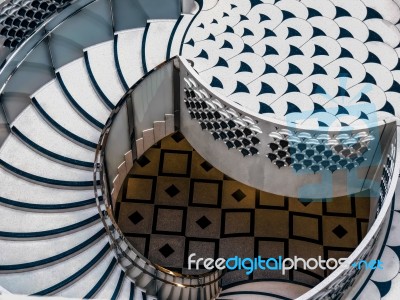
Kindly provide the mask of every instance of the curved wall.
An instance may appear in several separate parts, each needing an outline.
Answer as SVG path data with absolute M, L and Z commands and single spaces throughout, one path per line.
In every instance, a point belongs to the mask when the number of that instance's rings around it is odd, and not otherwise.
M 251 129 L 251 122 L 255 121 L 256 132 L 251 133 L 261 142 L 254 146 L 258 152 L 249 154 L 242 152 L 243 146 L 235 147 L 229 145 L 229 141 L 243 140 L 235 137 L 223 140 L 212 135 L 215 131 L 222 132 L 213 128 L 203 128 L 199 125 L 207 122 L 191 115 L 190 112 L 212 111 L 211 107 L 198 109 L 188 108 L 184 101 L 181 101 L 180 122 L 181 131 L 197 151 L 212 164 L 230 177 L 261 190 L 286 196 L 304 198 L 328 198 L 357 193 L 370 188 L 374 181 L 375 176 L 381 169 L 381 159 L 387 151 L 387 142 L 393 134 L 393 130 L 396 125 L 393 119 L 374 124 L 370 124 L 364 128 L 331 128 L 327 130 L 294 127 L 278 120 L 256 117 L 245 109 L 229 101 L 224 101 L 222 96 L 215 94 L 208 85 L 203 82 L 191 69 L 187 61 L 181 58 L 181 99 L 185 99 L 192 103 L 214 102 L 221 106 L 220 111 L 229 112 L 228 118 L 222 117 L 226 122 L 230 117 L 237 124 L 250 117 L 250 123 L 243 124 Z M 292 167 L 286 166 L 279 166 L 271 162 L 268 156 L 273 152 L 269 145 L 278 141 L 276 133 L 289 130 L 297 136 L 301 133 L 310 138 L 301 138 L 301 142 L 308 140 L 315 140 L 320 134 L 327 134 L 332 139 L 338 138 L 342 134 L 346 134 L 351 138 L 361 135 L 373 136 L 368 144 L 368 151 L 363 154 L 365 161 L 349 170 L 340 166 L 340 162 L 335 163 L 339 169 L 333 172 L 328 169 L 322 169 L 314 172 L 308 168 L 297 171 Z M 243 131 L 244 126 L 240 125 L 236 127 Z M 355 140 L 351 146 L 351 148 L 359 141 Z M 297 147 L 298 143 L 288 143 Z M 295 156 L 288 154 L 287 158 Z M 187 94 L 188 89 L 192 96 Z M 234 132 L 235 128 L 230 130 Z

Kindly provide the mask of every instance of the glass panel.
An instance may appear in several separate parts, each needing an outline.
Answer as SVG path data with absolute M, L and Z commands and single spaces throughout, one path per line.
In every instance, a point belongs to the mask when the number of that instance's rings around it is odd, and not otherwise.
M 112 0 L 115 27 L 115 31 L 119 31 L 134 28 L 145 27 L 148 19 L 177 19 L 180 14 L 180 0 L 138 0 L 134 1 L 130 0 Z
M 9 130 L 7 125 L 0 125 L 0 148 L 4 142 L 9 134 Z
M 32 94 L 40 88 L 46 83 L 53 79 L 53 71 L 46 41 L 43 41 L 38 47 L 33 50 L 11 78 L 5 88 L 2 97 L 2 101 L 4 109 L 10 123 L 17 117 L 22 110 L 30 104 L 30 95 Z
M 142 137 L 143 130 L 153 128 L 153 121 L 165 121 L 165 114 L 172 114 L 174 111 L 174 100 L 173 77 L 173 63 L 170 62 L 147 77 L 133 92 L 133 102 L 134 124 L 136 139 Z
M 109 0 L 98 0 L 64 22 L 59 28 L 55 29 L 51 36 L 50 44 L 52 52 L 54 63 L 56 69 L 70 62 L 83 56 L 83 50 L 90 46 L 113 39 L 113 35 L 111 15 Z
M 54 78 L 53 73 L 53 68 L 51 62 L 48 46 L 46 41 L 44 41 L 32 51 L 26 59 L 20 66 L 15 74 L 11 78 L 8 83 L 4 91 L 5 93 L 14 92 L 25 93 L 29 95 L 36 91 L 46 83 Z
M 30 103 L 30 99 L 29 94 L 17 93 L 8 93 L 3 95 L 2 100 L 2 104 L 3 102 L 5 112 L 10 123 L 12 123 L 16 118 Z
M 105 151 L 106 155 L 105 156 L 106 166 L 108 174 L 109 186 L 112 187 L 112 182 L 118 173 L 118 167 L 124 160 L 124 154 L 130 150 L 130 141 L 129 134 L 128 117 L 126 104 L 121 107 L 121 108 L 113 122 L 108 138 L 106 147 Z

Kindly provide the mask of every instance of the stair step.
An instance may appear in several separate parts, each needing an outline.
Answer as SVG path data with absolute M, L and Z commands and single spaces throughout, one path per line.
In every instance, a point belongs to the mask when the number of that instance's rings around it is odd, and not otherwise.
M 0 279 L 2 283 L 2 286 L 10 288 L 16 294 L 25 294 L 44 295 L 57 292 L 58 290 L 67 286 L 94 267 L 109 250 L 108 238 L 104 237 L 94 245 L 77 255 L 58 264 L 36 270 L 21 273 L 5 274 L 0 274 Z M 18 281 L 18 285 L 14 284 Z
M 84 58 L 80 58 L 64 66 L 57 70 L 61 77 L 68 91 L 71 95 L 81 106 L 84 110 L 100 122 L 105 123 L 110 113 L 110 109 L 105 104 L 97 93 L 93 86 L 87 71 Z
M 224 289 L 220 295 L 219 295 L 218 299 L 247 299 L 250 297 L 253 299 L 295 299 L 299 297 L 311 289 L 312 288 L 301 284 L 297 284 L 292 282 L 280 281 L 276 281 L 272 280 L 270 281 L 262 281 L 252 282 L 241 284 L 236 285 L 227 289 Z
M 0 159 L 4 161 L 10 165 L 23 171 L 33 175 L 53 179 L 51 180 L 70 181 L 86 181 L 93 182 L 93 171 L 78 169 L 61 164 L 42 156 L 29 148 L 14 135 L 10 135 L 7 139 L 0 150 Z
M 38 102 L 41 107 L 50 117 L 64 128 L 76 135 L 93 143 L 97 144 L 100 134 L 99 129 L 96 129 L 77 113 L 69 103 L 61 88 L 56 80 L 53 80 L 31 96 L 33 98 Z
M 55 294 L 55 296 L 70 298 L 77 298 L 75 297 L 84 298 L 91 298 L 95 297 L 98 292 L 107 281 L 109 276 L 112 272 L 116 265 L 116 260 L 111 250 L 88 274 L 84 276 L 78 281 L 72 285 L 62 290 Z
M 192 21 L 194 17 L 194 15 L 190 14 L 182 14 L 176 23 L 171 34 L 170 39 L 168 43 L 168 46 L 166 59 L 168 59 L 177 55 L 180 55 L 182 43 L 186 33 L 187 29 Z
M 1 204 L 5 200 L 17 201 L 23 204 L 32 205 L 67 205 L 74 203 L 91 199 L 94 199 L 94 195 L 93 190 L 64 190 L 56 188 L 42 186 L 25 180 L 16 176 L 1 168 L 0 169 L 0 196 L 2 199 Z
M 120 75 L 123 79 L 125 83 L 125 88 L 128 89 L 135 84 L 138 80 L 144 76 L 141 55 L 141 46 L 144 32 L 144 28 L 137 28 L 139 29 L 127 30 L 115 33 L 115 47 L 117 63 L 117 68 L 119 68 Z
M 119 294 L 118 297 L 119 300 L 126 300 L 130 299 L 131 290 L 133 283 L 131 280 L 125 277 Z
M 118 286 L 122 270 L 118 265 L 117 267 L 115 267 L 104 285 L 96 296 L 96 298 L 105 299 L 112 299 L 112 297 L 114 293 L 119 288 Z
M 85 61 L 87 69 L 95 86 L 99 88 L 101 93 L 106 97 L 106 101 L 111 102 L 115 106 L 125 93 L 125 92 L 119 78 L 114 58 L 114 41 L 112 40 L 85 49 Z
M 176 20 L 149 20 L 144 33 L 142 45 L 142 55 L 143 67 L 144 73 L 147 73 L 160 64 L 166 61 L 167 51 L 168 45 L 170 38 L 172 32 L 176 22 Z
M 38 145 L 52 152 L 62 156 L 77 160 L 88 162 L 94 162 L 94 152 L 73 142 L 69 138 L 65 137 L 55 130 L 52 126 L 47 123 L 33 106 L 29 105 L 12 124 L 12 126 L 17 128 L 22 134 Z M 33 127 L 32 124 L 36 124 Z
M 39 237 L 38 238 L 51 235 L 55 235 L 72 231 L 92 223 L 99 220 L 99 216 L 97 207 L 88 208 L 84 210 L 59 213 L 38 213 L 22 211 L 0 206 L 0 227 L 2 230 L 0 234 L 1 238 L 8 233 L 15 233 L 15 239 L 19 238 L 22 235 L 34 238 L 35 234 Z M 16 222 L 16 220 L 24 220 L 20 222 Z M 81 225 L 75 229 L 75 225 Z

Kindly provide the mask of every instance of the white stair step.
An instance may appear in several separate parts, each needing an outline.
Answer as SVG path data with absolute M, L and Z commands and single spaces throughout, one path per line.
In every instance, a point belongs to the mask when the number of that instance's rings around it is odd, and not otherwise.
M 371 280 L 375 282 L 387 282 L 394 279 L 398 274 L 400 269 L 400 262 L 398 257 L 395 251 L 390 248 L 385 246 L 381 258 L 380 256 L 380 261 L 381 261 L 383 265 L 383 269 L 378 268 L 374 271 L 372 277 L 371 275 Z
M 93 172 L 88 170 L 84 170 L 71 167 L 55 162 L 42 156 L 29 148 L 13 135 L 9 135 L 0 150 L 0 159 L 1 159 L 12 166 L 30 174 L 42 177 L 56 180 L 75 181 L 93 181 Z
M 0 274 L 0 279 L 4 287 L 14 294 L 23 294 L 25 295 L 39 292 L 61 282 L 80 270 L 94 258 L 103 248 L 108 242 L 107 238 L 105 237 L 98 242 L 96 244 L 75 256 L 59 263 L 58 264 L 41 269 L 21 273 L 5 274 Z M 18 282 L 18 284 L 14 283 Z
M 19 130 L 33 142 L 50 151 L 69 158 L 90 162 L 94 162 L 94 151 L 80 146 L 60 134 L 49 125 L 40 115 L 32 105 L 29 105 L 11 125 L 16 127 Z
M 144 300 L 143 296 L 142 295 L 143 292 L 145 292 L 145 290 L 141 288 L 138 288 L 136 285 L 135 290 L 134 300 Z M 151 299 L 148 295 L 146 300 L 150 300 Z
M 194 15 L 190 14 L 182 14 L 180 20 L 180 21 L 175 31 L 171 36 L 172 41 L 170 41 L 171 45 L 168 59 L 175 56 L 180 54 L 180 50 L 183 39 L 187 29 L 190 23 L 194 17 Z
M 82 118 L 68 102 L 61 88 L 56 80 L 52 80 L 38 91 L 32 95 L 49 116 L 63 127 L 78 136 L 97 144 L 100 135 L 100 131 L 96 129 Z
M 44 259 L 57 255 L 75 247 L 76 246 L 86 241 L 93 236 L 103 228 L 102 222 L 98 222 L 89 227 L 83 229 L 79 231 L 63 236 L 50 239 L 36 240 L 24 240 L 20 241 L 6 240 L 0 240 L 0 246 L 1 252 L 0 261 L 0 265 L 14 265 L 38 261 Z M 30 255 L 20 255 L 26 252 Z
M 368 281 L 368 282 L 363 290 L 356 300 L 361 300 L 382 299 L 378 288 L 373 281 Z M 398 295 L 393 298 L 389 298 L 391 297 L 385 298 L 392 293 L 391 292 L 390 290 L 389 292 L 384 299 L 387 300 L 397 299 L 399 295 Z M 397 290 L 392 288 L 392 292 L 397 292 L 395 291 Z M 393 293 L 394 295 L 397 293 Z
M 18 233 L 25 232 L 38 232 L 61 228 L 77 223 L 98 214 L 98 209 L 95 207 L 88 208 L 83 210 L 59 213 L 39 213 L 17 210 L 2 206 L 0 206 L 0 225 L 1 231 Z
M 143 40 L 144 46 L 144 53 L 141 54 L 146 56 L 145 57 L 146 68 L 144 69 L 145 73 L 148 72 L 160 64 L 166 61 L 167 49 L 169 40 L 175 24 L 177 20 L 149 20 L 147 26 L 146 33 Z
M 98 95 L 93 87 L 86 69 L 85 63 L 83 58 L 80 58 L 64 66 L 58 70 L 65 85 L 71 95 L 85 111 L 98 121 L 104 124 L 106 121 L 110 114 L 110 110 L 106 107 L 101 99 Z
M 137 29 L 121 31 L 116 33 L 117 53 L 120 69 L 128 87 L 130 87 L 136 83 L 144 75 L 142 63 L 141 50 L 144 28 L 139 28 Z
M 120 81 L 116 67 L 114 56 L 114 41 L 108 41 L 103 43 L 93 46 L 89 48 L 85 49 L 87 56 L 88 61 L 95 80 L 104 94 L 105 94 L 109 101 L 115 105 L 121 99 L 125 92 Z
M 275 296 L 259 295 L 255 295 L 252 294 L 248 295 L 230 295 L 226 297 L 220 297 L 216 299 L 236 300 L 246 300 L 251 298 L 253 300 L 273 300 L 290 299 L 288 298 L 283 298 L 279 296 L 273 297 Z
M 94 286 L 95 286 L 105 273 L 114 257 L 113 253 L 109 252 L 101 261 L 101 262 L 92 269 L 89 273 L 82 277 L 79 281 L 63 290 L 57 293 L 56 292 L 56 296 L 64 297 L 68 298 L 77 297 L 78 293 L 81 299 L 88 294 Z
M 258 282 L 252 282 L 240 285 L 235 286 L 231 288 L 222 291 L 220 299 L 246 299 L 250 294 L 243 293 L 241 296 L 239 294 L 236 298 L 232 295 L 224 296 L 225 293 L 240 292 L 249 292 L 254 291 L 268 293 L 272 295 L 276 295 L 278 299 L 284 297 L 291 299 L 295 299 L 307 292 L 307 291 L 311 289 L 305 286 L 293 283 L 288 282 L 270 281 L 262 281 Z M 273 296 L 271 299 L 275 299 Z
M 16 176 L 1 168 L 0 169 L 0 197 L 16 201 L 32 204 L 38 204 L 43 205 L 48 204 L 53 205 L 66 204 L 90 199 L 94 198 L 94 190 L 66 190 L 48 187 L 29 182 Z
M 96 296 L 96 298 L 101 299 L 111 299 L 112 296 L 117 286 L 118 282 L 121 273 L 121 269 L 118 265 L 113 271 L 109 277 L 107 281 L 100 291 Z
M 131 287 L 132 282 L 127 278 L 125 278 L 119 294 L 118 297 L 119 300 L 123 300 L 130 299 Z

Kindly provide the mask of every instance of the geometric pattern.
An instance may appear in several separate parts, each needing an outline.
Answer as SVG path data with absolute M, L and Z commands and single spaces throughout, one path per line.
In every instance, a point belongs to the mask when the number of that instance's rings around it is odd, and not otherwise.
M 355 248 L 366 234 L 368 226 L 369 210 L 369 195 L 357 195 L 332 199 L 295 199 L 271 194 L 257 190 L 227 177 L 199 155 L 181 134 L 178 132 L 165 138 L 144 153 L 146 160 L 140 159 L 136 161 L 123 186 L 123 193 L 117 203 L 115 212 L 119 226 L 134 247 L 153 262 L 169 269 L 186 274 L 193 274 L 194 270 L 188 270 L 187 258 L 192 252 L 203 257 L 228 257 L 238 255 L 244 257 L 276 257 L 280 255 L 287 257 L 299 256 L 306 257 L 347 257 Z M 251 276 L 247 276 L 242 270 L 229 272 L 223 278 L 223 286 L 248 280 L 265 279 L 280 279 L 293 280 L 314 286 L 330 273 L 325 270 L 308 271 L 301 269 L 291 271 L 284 276 L 275 272 L 256 270 Z
M 267 115 L 287 122 L 315 127 L 365 126 L 365 122 L 373 122 L 400 114 L 397 98 L 400 87 L 400 68 L 398 47 L 400 43 L 400 32 L 397 26 L 400 16 L 399 5 L 394 1 L 386 1 L 378 6 L 372 1 L 355 0 L 350 2 L 334 0 L 313 1 L 275 0 L 229 0 L 219 1 L 212 7 L 206 4 L 193 22 L 185 38 L 182 55 L 194 63 L 194 68 L 202 78 L 216 90 L 230 100 L 251 110 L 255 113 Z
M 209 95 L 203 90 L 199 89 L 195 81 L 190 78 L 184 78 L 185 82 L 185 89 L 184 87 L 185 97 L 184 101 L 192 119 L 196 119 L 199 123 L 201 128 L 210 132 L 215 140 L 222 140 L 229 149 L 235 148 L 241 152 L 244 157 L 250 155 L 255 155 L 259 153 L 258 149 L 254 147 L 261 141 L 255 135 L 262 133 L 261 129 L 257 126 L 255 121 L 249 117 L 240 115 L 237 111 L 232 108 L 228 108 L 215 99 L 211 99 Z
M 363 156 L 369 151 L 368 144 L 376 138 L 370 133 L 364 132 L 360 132 L 350 135 L 346 133 L 341 133 L 335 136 L 327 134 L 318 134 L 312 135 L 307 132 L 293 132 L 287 129 L 283 129 L 269 134 L 275 141 L 269 144 L 271 152 L 266 155 L 272 162 L 280 168 L 284 166 L 290 166 L 297 171 L 307 169 L 311 170 L 315 173 L 324 169 L 334 172 L 340 169 L 347 169 L 349 172 L 357 167 L 367 159 Z

